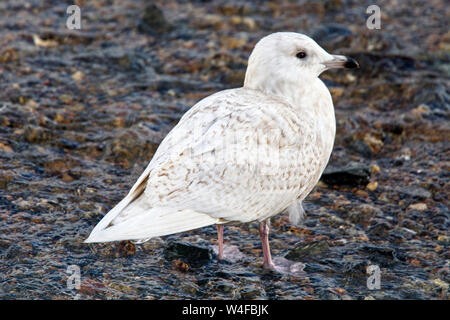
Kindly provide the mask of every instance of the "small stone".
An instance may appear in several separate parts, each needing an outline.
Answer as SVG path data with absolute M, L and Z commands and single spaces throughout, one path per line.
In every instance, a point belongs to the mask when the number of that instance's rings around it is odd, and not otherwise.
M 325 241 L 315 241 L 310 243 L 302 243 L 298 245 L 293 249 L 289 251 L 289 252 L 285 257 L 286 259 L 294 261 L 301 261 L 303 258 L 311 256 L 318 256 L 324 254 L 329 248 L 329 244 Z
M 413 237 L 418 233 L 410 229 L 404 227 L 400 227 L 394 229 L 389 232 L 389 235 L 394 238 L 402 240 L 409 240 L 413 238 Z
M 377 137 L 371 134 L 368 134 L 364 136 L 363 141 L 367 144 L 371 151 L 371 152 L 375 154 L 380 152 L 383 146 L 383 142 Z
M 53 40 L 44 40 L 40 38 L 37 34 L 33 34 L 32 36 L 33 38 L 34 44 L 39 47 L 45 47 L 43 48 L 50 47 L 54 47 L 58 46 L 58 42 Z
M 36 101 L 32 99 L 28 99 L 26 102 L 26 105 L 32 108 L 37 108 L 39 105 Z
M 378 182 L 374 181 L 375 182 L 371 182 L 367 184 L 366 188 L 370 191 L 372 191 L 372 192 L 376 190 L 378 186 Z
M 8 144 L 1 142 L 0 143 L 0 150 L 3 151 L 8 152 L 12 152 L 14 151 Z
M 449 284 L 445 282 L 440 279 L 434 279 L 433 282 L 433 284 L 442 288 L 445 290 L 447 290 L 449 286 Z
M 336 245 L 345 245 L 349 242 L 344 238 L 340 239 L 337 239 L 335 242 Z
M 205 264 L 212 260 L 212 249 L 198 245 L 195 245 L 183 242 L 173 242 L 164 250 L 164 254 L 167 260 L 181 259 L 186 261 L 190 264 L 194 266 Z
M 174 268 L 180 271 L 185 272 L 189 271 L 189 265 L 183 261 L 179 259 L 175 260 L 174 259 L 173 264 Z
M 424 229 L 422 225 L 415 221 L 407 218 L 405 218 L 400 222 L 399 226 L 412 230 L 418 233 L 422 231 Z
M 61 179 L 65 182 L 71 182 L 73 181 L 73 177 L 69 174 L 66 171 L 64 174 L 63 172 Z
M 238 25 L 250 31 L 255 29 L 257 25 L 254 19 L 253 19 L 249 17 L 244 17 L 235 15 L 230 18 L 230 23 L 233 25 Z
M 71 76 L 73 80 L 78 82 L 84 79 L 84 74 L 80 71 L 76 71 L 76 72 L 71 75 L 73 76 Z
M 47 172 L 54 174 L 63 173 L 68 169 L 69 165 L 66 160 L 60 159 L 54 159 L 56 160 L 51 160 L 45 163 L 44 166 Z
M 408 209 L 420 211 L 424 211 L 428 209 L 427 205 L 424 203 L 414 203 L 416 204 L 411 204 L 408 208 Z
M 380 173 L 381 169 L 380 168 L 377 164 L 372 164 L 370 168 L 372 173 L 375 174 L 376 174 Z
M 265 295 L 265 292 L 260 288 L 254 286 L 248 285 L 250 286 L 245 286 L 244 288 L 240 289 L 239 293 L 240 293 L 242 299 L 247 299 L 245 300 L 257 298 L 261 297 L 261 295 Z
M 416 259 L 411 259 L 410 262 L 410 264 L 416 267 L 420 267 L 421 265 L 420 261 Z
M 167 22 L 162 10 L 154 4 L 150 4 L 144 9 L 144 13 L 138 25 L 139 32 L 145 33 L 149 33 L 155 35 L 165 32 L 171 31 L 173 28 L 173 26 Z
M 347 165 L 343 167 L 328 167 L 322 175 L 321 180 L 330 185 L 346 185 L 351 186 L 366 185 L 369 183 L 370 173 L 370 169 L 367 165 L 360 163 L 352 162 Z
M 86 295 L 91 296 L 95 294 L 96 290 L 92 287 L 91 286 L 82 284 L 80 287 L 79 292 Z
M 136 254 L 136 248 L 135 244 L 130 241 L 121 241 L 118 246 L 118 251 L 121 256 L 131 256 Z
M 223 280 L 221 281 L 220 281 L 215 284 L 215 288 L 220 291 L 228 293 L 232 293 L 236 288 L 232 281 L 228 281 Z
M 405 197 L 420 200 L 426 200 L 431 198 L 431 193 L 427 190 L 421 187 L 417 186 L 410 186 L 406 187 L 400 187 L 396 189 L 403 197 Z
M 370 227 L 367 233 L 372 237 L 384 238 L 388 236 L 388 231 L 392 229 L 392 225 L 389 224 L 389 223 L 382 221 Z
M 358 190 L 354 193 L 357 193 L 355 194 L 361 197 L 368 197 L 369 195 L 366 191 L 362 190 Z
M 353 82 L 357 80 L 355 79 L 357 79 L 355 75 L 348 73 L 347 72 L 346 76 L 345 76 L 348 82 Z
M 378 208 L 374 206 L 367 204 L 362 204 L 362 205 L 352 208 L 349 215 L 349 219 L 354 223 L 363 224 L 368 224 L 371 219 L 377 217 L 383 216 L 383 212 Z
M 342 272 L 343 270 L 343 275 L 346 281 L 346 283 L 354 285 L 365 285 L 367 276 L 367 262 L 365 261 L 351 261 L 353 260 L 345 262 Z
M 341 296 L 345 294 L 346 294 L 346 290 L 342 288 L 330 288 L 329 290 L 332 292 Z
M 420 104 L 419 106 L 411 110 L 411 112 L 413 115 L 417 115 L 430 114 L 431 111 L 429 107 L 425 104 Z

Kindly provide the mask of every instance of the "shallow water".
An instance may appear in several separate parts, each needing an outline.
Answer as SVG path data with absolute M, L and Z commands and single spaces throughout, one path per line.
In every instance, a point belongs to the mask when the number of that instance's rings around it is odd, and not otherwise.
M 5 1 L 0 4 L 0 298 L 5 299 L 178 299 L 182 298 L 227 299 L 448 299 L 449 267 L 449 213 L 448 209 L 449 171 L 449 54 L 448 7 L 444 1 L 378 1 L 382 14 L 381 30 L 367 30 L 365 10 L 371 1 L 330 0 L 319 3 L 280 1 L 246 3 L 242 1 L 171 1 L 157 2 L 168 22 L 149 14 L 151 23 L 142 22 L 146 1 L 81 1 L 82 31 L 68 31 L 65 26 L 65 5 L 57 1 Z M 305 201 L 307 217 L 302 226 L 291 226 L 286 216 L 278 215 L 272 221 L 271 243 L 274 256 L 292 258 L 305 264 L 302 275 L 281 275 L 263 271 L 257 224 L 225 227 L 225 245 L 234 245 L 239 258 L 236 262 L 218 262 L 212 251 L 216 235 L 214 226 L 156 239 L 137 246 L 127 242 L 89 245 L 82 243 L 96 223 L 125 195 L 151 158 L 159 143 L 186 110 L 201 98 L 222 89 L 236 87 L 242 84 L 247 58 L 255 42 L 264 35 L 277 31 L 296 31 L 312 35 L 327 51 L 353 56 L 362 67 L 354 71 L 330 71 L 322 76 L 332 93 L 336 108 L 337 136 L 329 168 L 341 168 L 353 161 L 367 168 L 369 184 L 345 186 L 324 178 Z M 188 252 L 207 252 L 201 263 L 194 263 L 189 256 L 167 254 L 180 242 L 192 245 Z M 370 265 L 380 266 L 381 290 L 368 290 L 366 268 Z M 69 289 L 67 268 L 72 265 L 80 267 L 81 289 Z

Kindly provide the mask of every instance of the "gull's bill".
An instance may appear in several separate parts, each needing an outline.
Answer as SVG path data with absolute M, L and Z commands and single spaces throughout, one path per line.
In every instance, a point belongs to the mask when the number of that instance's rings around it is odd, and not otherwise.
M 352 69 L 359 68 L 359 65 L 357 61 L 352 58 L 346 56 L 340 55 L 332 55 L 332 59 L 323 63 L 323 64 L 326 68 L 326 70 L 336 68 L 343 68 Z

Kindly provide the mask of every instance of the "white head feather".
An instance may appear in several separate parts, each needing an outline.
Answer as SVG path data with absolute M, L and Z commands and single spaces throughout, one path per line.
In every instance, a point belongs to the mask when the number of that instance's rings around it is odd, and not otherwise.
M 353 68 L 358 66 L 353 59 L 338 55 L 331 55 L 318 45 L 314 40 L 303 34 L 291 32 L 277 32 L 269 35 L 263 38 L 256 44 L 254 49 L 250 56 L 244 83 L 244 87 L 263 91 L 267 88 L 281 87 L 287 84 L 294 84 L 297 86 L 305 84 L 318 77 L 324 71 L 331 68 Z

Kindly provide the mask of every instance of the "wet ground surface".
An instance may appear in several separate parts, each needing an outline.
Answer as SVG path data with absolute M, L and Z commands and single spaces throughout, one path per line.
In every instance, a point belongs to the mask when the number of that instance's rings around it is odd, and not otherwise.
M 382 14 L 381 30 L 367 30 L 365 10 L 371 1 L 332 0 L 314 3 L 287 1 L 206 1 L 157 1 L 160 10 L 144 1 L 74 1 L 81 6 L 82 31 L 65 29 L 66 3 L 36 0 L 0 2 L 0 299 L 199 299 L 448 299 L 449 271 L 449 215 L 448 206 L 449 172 L 449 8 L 444 1 L 378 1 Z M 307 217 L 302 226 L 292 226 L 285 215 L 277 215 L 272 221 L 271 245 L 274 255 L 305 263 L 302 275 L 282 275 L 263 271 L 257 224 L 225 227 L 226 244 L 239 256 L 236 262 L 218 262 L 212 250 L 216 237 L 214 226 L 152 240 L 136 246 L 129 242 L 89 245 L 82 243 L 96 223 L 124 196 L 147 164 L 161 140 L 189 107 L 206 95 L 242 84 L 248 55 L 258 38 L 275 31 L 295 31 L 310 34 L 328 51 L 353 56 L 362 67 L 355 71 L 330 71 L 322 76 L 332 93 L 336 108 L 337 138 L 327 173 L 305 202 Z M 366 268 L 370 265 L 380 266 L 381 290 L 368 290 Z M 80 266 L 81 290 L 66 288 L 70 264 Z

